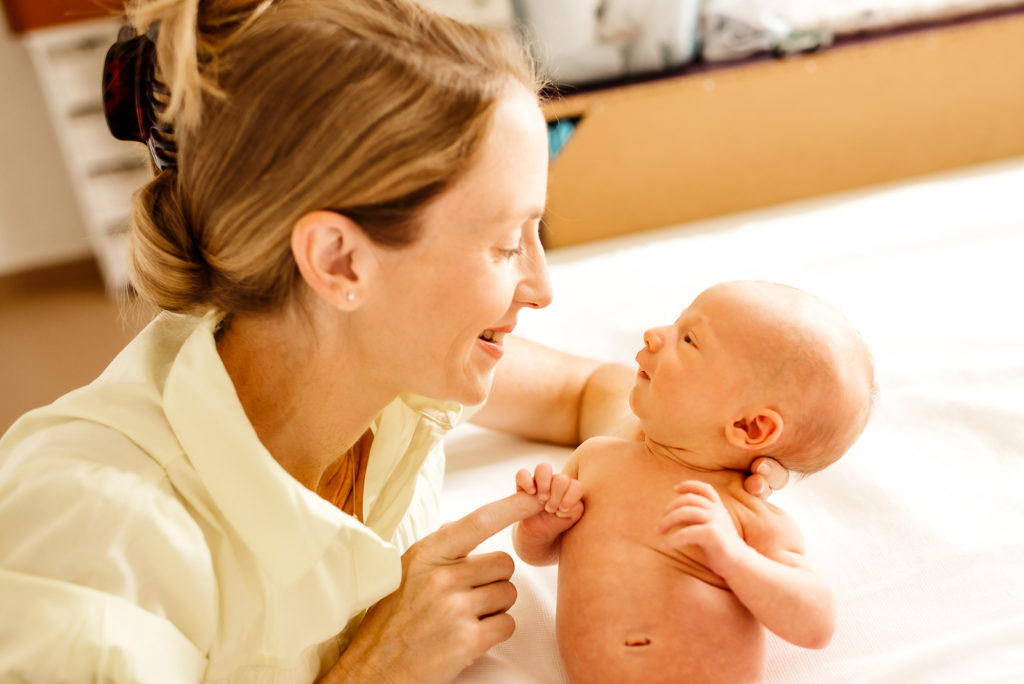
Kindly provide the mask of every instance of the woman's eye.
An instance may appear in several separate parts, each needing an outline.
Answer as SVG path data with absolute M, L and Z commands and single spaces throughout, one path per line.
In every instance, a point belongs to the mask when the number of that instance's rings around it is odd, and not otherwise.
M 501 249 L 500 252 L 501 256 L 506 259 L 511 259 L 516 257 L 520 255 L 524 252 L 524 248 L 520 245 L 513 249 Z

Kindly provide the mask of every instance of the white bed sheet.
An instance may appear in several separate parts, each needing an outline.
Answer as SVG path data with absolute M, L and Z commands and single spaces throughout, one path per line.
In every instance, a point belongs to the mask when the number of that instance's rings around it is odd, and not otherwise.
M 845 313 L 862 331 L 874 353 L 881 392 L 877 412 L 862 438 L 839 463 L 774 495 L 772 501 L 787 510 L 803 528 L 810 556 L 835 587 L 838 603 L 838 628 L 831 646 L 821 651 L 802 650 L 772 637 L 769 644 L 768 682 L 938 682 L 943 683 L 1024 682 L 1024 244 L 1024 158 L 951 174 L 550 253 L 555 301 L 547 310 L 523 312 L 517 332 L 554 346 L 608 360 L 632 362 L 643 328 L 669 321 L 704 287 L 724 279 L 755 278 L 789 283 L 819 295 Z M 555 568 L 534 568 L 517 561 L 516 634 L 461 675 L 462 682 L 566 682 L 554 640 Z M 515 470 L 546 460 L 561 465 L 569 449 L 532 443 L 466 425 L 450 436 L 443 512 L 448 520 L 512 491 Z M 512 550 L 507 530 L 485 543 L 482 550 Z

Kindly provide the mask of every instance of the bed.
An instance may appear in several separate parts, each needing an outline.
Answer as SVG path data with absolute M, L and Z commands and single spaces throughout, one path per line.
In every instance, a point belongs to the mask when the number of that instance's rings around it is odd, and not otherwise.
M 879 682 L 977 683 L 1024 682 L 1024 267 L 1024 157 L 944 174 L 550 251 L 549 256 L 556 301 L 546 310 L 523 312 L 516 332 L 542 342 L 606 360 L 631 363 L 644 328 L 671 320 L 705 286 L 725 279 L 754 278 L 790 283 L 819 295 L 844 312 L 864 334 L 873 350 L 881 392 L 876 412 L 863 437 L 840 462 L 773 495 L 772 501 L 787 510 L 803 528 L 810 558 L 829 579 L 837 594 L 838 620 L 834 641 L 823 651 L 805 651 L 770 637 L 767 682 Z M 555 567 L 537 568 L 518 563 L 514 578 L 520 597 L 512 611 L 518 625 L 515 635 L 465 671 L 459 681 L 554 684 L 566 681 L 554 640 Z M 466 424 L 450 435 L 443 507 L 448 520 L 512 491 L 515 470 L 546 460 L 560 466 L 570 449 L 528 442 Z M 481 550 L 512 550 L 508 530 L 486 542 Z

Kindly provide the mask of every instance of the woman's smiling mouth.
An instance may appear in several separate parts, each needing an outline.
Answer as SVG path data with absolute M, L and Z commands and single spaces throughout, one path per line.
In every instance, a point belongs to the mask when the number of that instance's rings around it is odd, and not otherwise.
M 501 358 L 504 352 L 503 344 L 503 340 L 506 335 L 512 331 L 512 326 L 500 329 L 487 329 L 480 333 L 477 338 L 479 346 L 492 357 L 497 360 Z
M 500 332 L 488 329 L 483 331 L 478 337 L 487 342 L 492 342 L 500 345 L 504 337 L 508 333 L 504 332 Z

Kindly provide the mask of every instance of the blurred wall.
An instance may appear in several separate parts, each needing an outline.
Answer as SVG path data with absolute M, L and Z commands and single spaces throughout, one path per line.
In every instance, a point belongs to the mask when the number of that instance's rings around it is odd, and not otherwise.
M 84 223 L 79 211 L 35 73 L 27 51 L 18 38 L 10 33 L 5 23 L 0 22 L 0 275 L 80 258 L 91 253 Z

